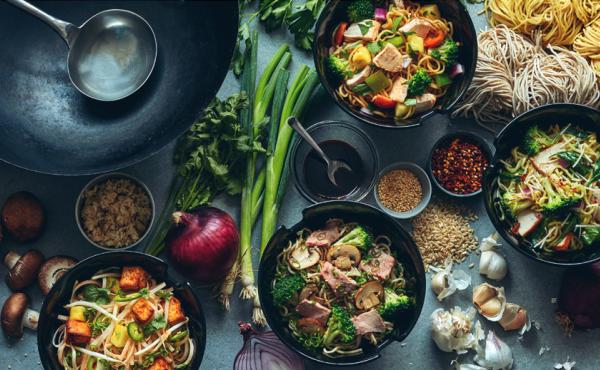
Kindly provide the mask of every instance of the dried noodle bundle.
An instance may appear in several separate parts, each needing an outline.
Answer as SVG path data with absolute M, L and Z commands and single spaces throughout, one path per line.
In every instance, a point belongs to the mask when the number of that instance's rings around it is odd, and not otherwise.
M 600 16 L 593 21 L 594 22 L 589 23 L 577 37 L 574 42 L 573 47 L 579 54 L 589 58 L 597 76 L 600 78 Z M 598 6 L 600 9 L 600 0 L 596 0 L 598 2 Z
M 573 0 L 573 4 L 577 17 L 585 24 L 587 24 L 593 20 L 600 16 L 600 1 L 596 0 Z

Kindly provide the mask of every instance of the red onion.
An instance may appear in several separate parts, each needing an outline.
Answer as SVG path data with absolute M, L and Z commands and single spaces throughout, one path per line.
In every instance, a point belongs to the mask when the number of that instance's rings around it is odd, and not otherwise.
M 565 169 L 570 167 L 570 163 L 565 160 L 561 158 L 559 158 L 558 161 L 559 165 L 563 168 L 565 168 Z
M 279 339 L 273 331 L 266 331 L 260 333 L 254 330 L 251 325 L 247 323 L 239 322 L 240 331 L 244 338 L 244 345 L 237 355 L 234 362 L 234 370 L 268 370 L 272 369 L 289 370 L 303 370 L 305 369 L 303 360 L 295 353 L 284 345 Z
M 230 270 L 238 254 L 239 248 L 239 233 L 235 223 L 228 213 L 213 207 L 202 207 L 191 213 L 177 212 L 173 213 L 174 225 L 166 236 L 167 253 L 175 268 L 187 277 L 202 283 L 213 283 L 223 280 Z
M 456 76 L 464 73 L 464 67 L 463 65 L 459 63 L 452 66 L 449 73 L 451 78 L 457 77 Z
M 380 22 L 386 22 L 386 20 L 387 10 L 384 8 L 376 8 L 374 14 L 374 19 Z
M 600 327 L 600 264 L 598 262 L 588 266 L 568 269 L 563 276 L 559 301 L 559 308 L 563 313 L 567 314 L 575 326 L 582 328 L 595 328 Z

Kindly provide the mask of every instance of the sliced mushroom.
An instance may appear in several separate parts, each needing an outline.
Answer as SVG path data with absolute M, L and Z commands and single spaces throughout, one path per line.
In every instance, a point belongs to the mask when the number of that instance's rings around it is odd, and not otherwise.
M 36 196 L 28 192 L 23 191 L 12 194 L 6 201 L 2 209 L 2 221 L 8 235 L 18 243 L 24 243 L 33 241 L 40 237 L 45 225 L 45 213 L 42 205 Z
M 338 268 L 344 270 L 348 270 L 353 266 L 357 266 L 361 259 L 360 251 L 355 246 L 346 244 L 342 244 L 340 245 L 335 245 L 330 248 L 327 253 L 327 260 L 331 262 Z
M 9 251 L 4 258 L 4 264 L 10 270 L 6 276 L 6 283 L 11 290 L 16 291 L 23 290 L 34 282 L 41 266 L 44 261 L 44 256 L 38 250 L 29 250 L 22 256 L 13 251 Z
M 506 305 L 506 300 L 503 287 L 498 288 L 486 283 L 483 283 L 473 289 L 473 303 L 481 315 L 482 315 L 487 319 L 494 322 L 498 321 L 502 318 Z
M 317 249 L 312 248 L 310 249 L 305 246 L 299 246 L 294 249 L 291 254 L 289 258 L 289 262 L 293 268 L 297 270 L 301 270 L 313 266 L 318 263 L 320 259 L 320 255 Z
M 355 304 L 358 309 L 363 310 L 368 310 L 380 304 L 384 294 L 384 288 L 379 282 L 375 281 L 369 281 L 360 288 L 355 295 Z
M 312 296 L 318 293 L 318 288 L 316 284 L 308 284 L 300 291 L 299 296 L 299 301 L 302 301 L 306 299 L 311 300 Z
M 68 270 L 74 266 L 77 262 L 77 260 L 68 256 L 55 256 L 50 258 L 45 262 L 42 265 L 37 276 L 38 283 L 39 287 L 44 295 L 48 294 L 52 287 L 64 274 Z
M 29 302 L 28 296 L 24 293 L 19 292 L 17 293 L 13 293 L 4 303 L 0 317 L 0 321 L 2 329 L 6 336 L 16 338 L 22 337 L 24 326 L 33 330 L 37 330 L 39 317 L 39 313 L 27 307 Z

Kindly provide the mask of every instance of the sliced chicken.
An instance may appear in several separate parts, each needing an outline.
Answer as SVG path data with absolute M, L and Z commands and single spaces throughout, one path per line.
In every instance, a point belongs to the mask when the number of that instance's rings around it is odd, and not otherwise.
M 424 39 L 434 27 L 432 23 L 429 20 L 421 18 L 415 18 L 400 28 L 400 32 L 409 33 L 413 32 L 418 36 Z
M 397 77 L 394 81 L 389 95 L 391 99 L 397 102 L 402 103 L 404 102 L 407 96 L 408 92 L 408 86 L 405 79 L 401 77 Z
M 353 323 L 355 327 L 357 335 L 364 335 L 370 333 L 380 333 L 385 332 L 385 327 L 384 322 L 379 313 L 375 309 L 371 309 L 371 310 L 352 318 Z
M 516 215 L 517 221 L 513 227 L 513 232 L 523 237 L 525 237 L 533 232 L 541 222 L 543 218 L 542 214 L 538 212 L 531 210 L 526 210 Z
M 367 77 L 371 74 L 371 68 L 370 66 L 366 66 L 362 71 L 356 74 L 350 78 L 346 80 L 346 85 L 347 85 L 349 89 L 353 89 L 355 87 L 359 84 L 364 82 Z
M 318 320 L 325 325 L 330 314 L 331 310 L 317 302 L 305 299 L 303 300 L 297 305 L 296 310 L 297 313 L 306 318 L 312 318 Z
M 553 145 L 543 150 L 531 159 L 533 166 L 541 173 L 545 175 L 549 175 L 556 169 L 560 166 L 559 162 L 554 156 L 564 150 L 564 146 L 562 143 Z
M 416 99 L 415 112 L 418 113 L 430 110 L 434 107 L 436 102 L 436 96 L 430 93 L 426 93 L 416 97 Z
M 402 54 L 395 46 L 389 43 L 373 58 L 373 63 L 378 67 L 388 71 L 395 72 L 399 72 L 404 68 L 406 59 L 410 59 L 410 57 Z
M 306 241 L 306 245 L 310 247 L 312 246 L 319 247 L 328 247 L 336 241 L 340 236 L 341 231 L 340 224 L 337 220 L 331 220 L 326 223 L 325 229 L 315 231 L 310 234 Z
M 353 288 L 357 286 L 357 282 L 350 278 L 340 270 L 332 265 L 330 262 L 324 262 L 321 267 L 321 276 L 336 293 L 345 293 L 350 292 Z
M 370 42 L 374 41 L 377 37 L 381 24 L 377 21 L 369 19 L 358 23 L 354 23 L 349 26 L 344 33 L 344 37 L 345 41 L 349 42 L 358 41 L 358 40 Z M 367 26 L 369 28 L 364 32 L 363 32 Z
M 361 261 L 360 268 L 364 271 L 380 280 L 384 280 L 388 278 L 392 271 L 394 267 L 396 262 L 394 257 L 390 255 L 385 253 L 381 253 L 378 257 L 372 259 L 367 262 Z

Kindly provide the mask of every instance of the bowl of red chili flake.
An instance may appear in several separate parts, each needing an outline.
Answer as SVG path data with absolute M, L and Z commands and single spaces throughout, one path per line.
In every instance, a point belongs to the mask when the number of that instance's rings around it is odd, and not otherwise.
M 430 154 L 429 165 L 430 174 L 435 185 L 441 190 L 447 194 L 457 197 L 468 197 L 478 195 L 482 190 L 483 173 L 487 169 L 492 154 L 489 146 L 484 139 L 477 135 L 469 132 L 455 132 L 444 136 L 437 141 Z

